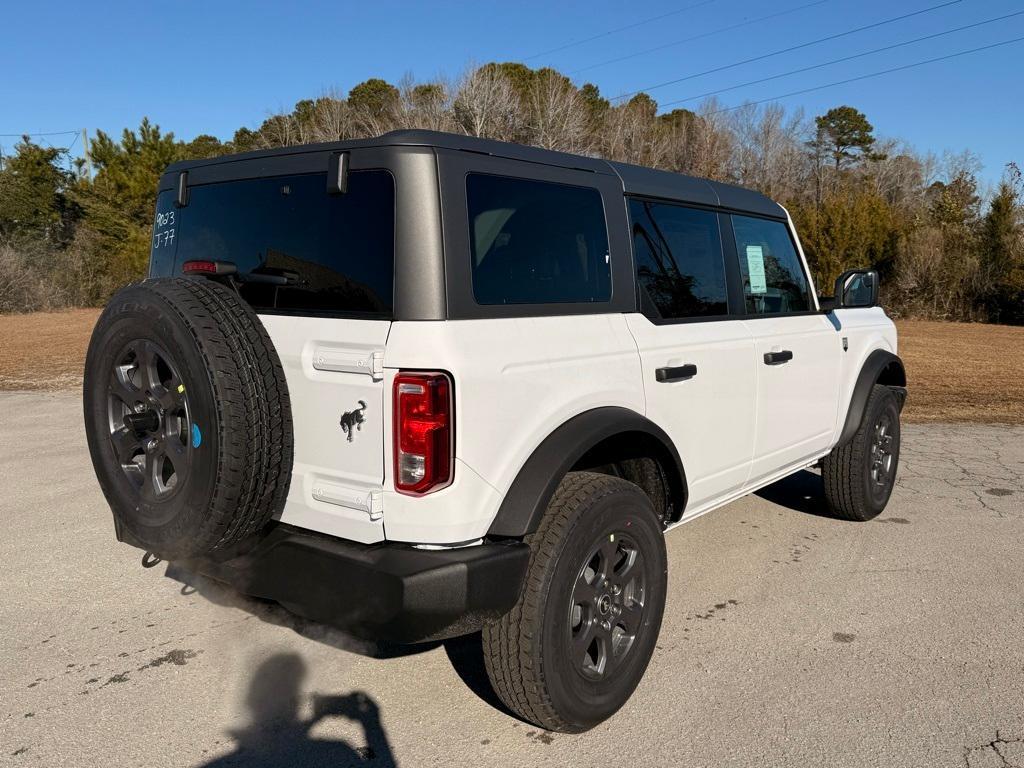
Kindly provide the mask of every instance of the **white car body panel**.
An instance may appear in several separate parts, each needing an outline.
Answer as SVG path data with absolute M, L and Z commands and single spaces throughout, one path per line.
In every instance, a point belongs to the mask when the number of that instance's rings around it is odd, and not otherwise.
M 841 340 L 846 339 L 847 350 L 842 356 L 839 376 L 838 407 L 836 427 L 832 443 L 838 439 L 843 427 L 858 375 L 869 355 L 877 349 L 898 355 L 898 343 L 895 325 L 882 308 L 877 306 L 872 308 L 841 309 L 831 313 L 839 325 L 838 333 Z
M 644 414 L 665 430 L 675 445 L 684 466 L 689 492 L 689 505 L 697 506 L 720 497 L 743 486 L 747 480 L 752 456 L 757 374 L 754 358 L 754 341 L 745 322 L 734 320 L 657 324 L 640 314 L 627 315 L 627 322 L 638 346 L 642 369 L 641 385 L 645 391 L 647 404 Z M 658 382 L 655 378 L 656 368 L 696 364 L 698 372 L 693 378 L 675 382 Z
M 757 406 L 754 433 L 754 456 L 747 484 L 756 484 L 783 466 L 798 463 L 828 448 L 833 435 L 836 416 L 841 342 L 834 327 L 823 314 L 784 317 L 767 316 L 744 322 L 755 340 Z M 794 356 L 788 363 L 769 365 L 763 360 L 767 353 L 790 351 Z
M 279 355 L 288 383 L 294 432 L 294 463 L 288 497 L 279 521 L 363 543 L 383 541 L 384 437 L 387 425 L 383 411 L 384 392 L 383 355 L 391 323 L 387 321 L 271 315 L 260 315 Z M 351 441 L 340 423 L 343 413 L 358 411 L 362 421 L 352 427 Z
M 896 328 L 879 307 L 800 315 L 657 324 L 638 313 L 474 320 L 404 322 L 269 315 L 260 316 L 282 360 L 289 386 L 295 433 L 295 455 L 291 486 L 280 522 L 363 543 L 394 541 L 451 547 L 484 538 L 517 474 L 543 440 L 572 417 L 601 406 L 618 406 L 646 416 L 668 433 L 682 459 L 690 497 L 679 525 L 811 464 L 830 451 L 841 433 L 858 374 L 869 354 L 877 348 L 896 353 Z M 400 494 L 393 487 L 392 383 L 401 369 L 444 371 L 454 384 L 455 448 L 453 483 L 423 497 Z M 656 368 L 696 364 L 697 376 L 678 382 L 656 382 Z M 793 361 L 772 367 L 763 363 L 765 352 L 792 350 Z
M 421 543 L 458 543 L 483 537 L 516 475 L 537 446 L 557 427 L 580 413 L 602 406 L 621 406 L 643 414 L 645 405 L 637 349 L 622 314 L 429 322 L 397 322 L 392 325 L 384 363 L 391 376 L 399 368 L 442 370 L 453 376 L 455 404 L 455 451 L 458 462 L 452 486 L 418 498 L 394 492 L 390 479 L 392 472 L 391 440 L 385 440 L 386 488 L 384 498 L 386 538 Z

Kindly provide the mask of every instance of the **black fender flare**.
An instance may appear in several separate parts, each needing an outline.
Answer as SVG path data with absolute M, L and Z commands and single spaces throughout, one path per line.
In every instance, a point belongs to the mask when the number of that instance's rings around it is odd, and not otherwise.
M 625 433 L 656 440 L 674 465 L 676 476 L 672 478 L 670 466 L 668 480 L 672 491 L 682 499 L 681 506 L 685 504 L 686 482 L 682 463 L 677 450 L 668 435 L 652 421 L 630 409 L 616 406 L 605 406 L 583 412 L 565 422 L 545 438 L 526 461 L 509 488 L 488 531 L 488 536 L 520 538 L 535 531 L 554 493 L 565 474 L 590 450 L 606 439 Z
M 876 349 L 868 355 L 860 371 L 852 393 L 844 426 L 837 442 L 837 447 L 848 443 L 856 433 L 861 423 L 871 391 L 877 382 L 896 389 L 901 409 L 906 396 L 906 377 L 903 362 L 897 355 L 882 349 Z

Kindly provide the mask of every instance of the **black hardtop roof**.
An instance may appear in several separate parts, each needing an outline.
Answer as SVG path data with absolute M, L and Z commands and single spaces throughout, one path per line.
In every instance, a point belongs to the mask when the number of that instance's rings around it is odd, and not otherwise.
M 746 188 L 697 177 L 612 161 L 605 161 L 621 179 L 625 193 L 656 198 L 662 198 L 703 205 L 720 207 L 743 213 L 749 213 L 785 219 L 787 213 L 781 206 L 762 194 Z
M 262 158 L 372 147 L 403 146 L 423 146 L 458 151 L 472 152 L 528 162 L 618 176 L 622 183 L 624 193 L 712 206 L 773 217 L 786 217 L 784 209 L 764 195 L 745 188 L 690 176 L 592 157 L 561 152 L 518 144 L 451 133 L 425 130 L 399 130 L 363 139 L 291 146 L 223 156 L 203 160 L 183 161 L 171 164 L 164 173 L 174 173 L 200 167 Z

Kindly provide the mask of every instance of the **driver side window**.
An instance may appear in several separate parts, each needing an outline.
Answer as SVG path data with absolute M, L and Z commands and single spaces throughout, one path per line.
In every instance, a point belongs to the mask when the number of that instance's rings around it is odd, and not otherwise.
M 744 216 L 733 214 L 732 219 L 747 314 L 778 314 L 812 310 L 808 281 L 787 227 L 783 222 Z

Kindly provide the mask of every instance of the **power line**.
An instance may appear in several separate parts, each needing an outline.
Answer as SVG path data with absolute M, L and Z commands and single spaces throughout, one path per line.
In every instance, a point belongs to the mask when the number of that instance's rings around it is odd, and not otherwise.
M 928 35 L 863 52 L 792 70 L 779 74 L 766 77 L 684 98 L 666 102 L 660 106 L 669 106 L 705 98 L 730 91 L 814 70 L 828 66 L 864 57 L 952 34 L 1014 17 L 1024 15 L 1024 10 Z
M 946 0 L 948 1 L 930 7 L 838 33 L 747 59 L 671 80 L 616 96 L 613 100 L 620 100 L 644 92 L 655 90 L 666 86 L 762 60 L 854 34 L 883 26 L 963 2 L 963 0 Z
M 720 28 L 679 40 L 643 50 L 630 54 L 596 63 L 568 73 L 574 75 L 604 66 L 621 62 L 680 45 L 738 29 L 754 24 L 773 19 L 815 6 L 821 5 L 832 0 L 817 0 L 800 6 Z
M 947 60 L 1020 42 L 1024 42 L 1024 36 L 917 62 L 825 84 L 795 91 L 755 101 L 749 101 L 742 104 L 709 112 L 708 115 L 720 114 L 781 99 L 860 81 Z
M 711 4 L 718 0 L 702 0 L 702 1 L 656 16 L 652 17 L 627 25 L 603 32 L 587 38 L 569 43 L 526 57 L 522 61 L 528 61 L 584 44 L 615 34 L 682 13 L 686 11 Z
M 78 134 L 81 130 L 74 130 L 72 131 L 40 132 L 4 133 L 0 134 L 0 137 L 11 137 L 20 138 L 24 136 L 41 137 L 48 136 L 63 135 Z
M 44 137 L 73 135 L 74 137 L 67 147 L 61 149 L 67 154 L 68 158 L 69 170 L 73 170 L 73 160 L 71 156 L 71 151 L 81 137 L 83 144 L 83 153 L 87 175 L 90 180 L 92 176 L 92 166 L 88 143 L 87 129 L 64 131 L 8 133 L 0 133 L 0 138 L 42 137 L 46 145 L 53 146 Z M 2 146 L 0 146 L 0 160 L 2 160 Z
M 73 172 L 74 167 L 74 162 L 71 153 L 72 148 L 73 148 L 78 140 L 79 136 L 79 132 L 75 132 L 75 135 L 72 141 L 64 151 L 66 153 L 68 164 L 68 168 L 69 172 Z

